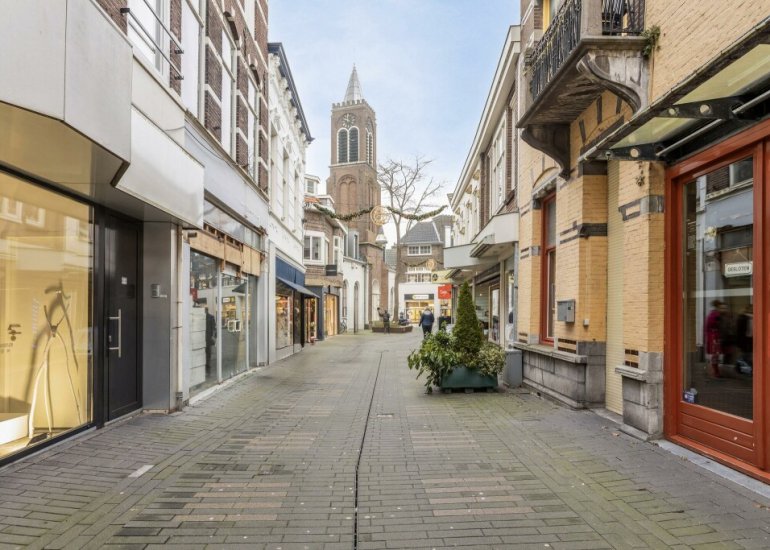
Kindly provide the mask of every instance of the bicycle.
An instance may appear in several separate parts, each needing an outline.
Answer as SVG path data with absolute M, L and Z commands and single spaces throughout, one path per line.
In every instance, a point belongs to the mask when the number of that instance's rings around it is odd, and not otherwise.
M 347 319 L 343 318 L 340 320 L 339 329 L 339 333 L 342 334 L 346 332 L 347 330 L 347 325 L 346 320 Z

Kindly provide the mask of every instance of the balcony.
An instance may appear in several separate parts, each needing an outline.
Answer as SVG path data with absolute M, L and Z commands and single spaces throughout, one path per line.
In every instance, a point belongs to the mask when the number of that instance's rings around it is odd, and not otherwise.
M 550 155 L 560 163 L 564 176 L 569 170 L 569 126 L 604 90 L 609 90 L 623 99 L 636 112 L 647 104 L 647 66 L 643 52 L 648 40 L 643 37 L 645 0 L 566 0 L 545 33 L 529 54 L 526 72 L 529 90 L 524 113 L 518 126 L 526 129 L 523 138 L 532 146 Z

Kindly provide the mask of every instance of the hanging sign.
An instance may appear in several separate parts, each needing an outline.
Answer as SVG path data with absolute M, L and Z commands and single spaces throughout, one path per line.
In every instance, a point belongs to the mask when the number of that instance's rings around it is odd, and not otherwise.
M 743 262 L 726 263 L 724 266 L 724 277 L 734 277 L 747 276 L 752 275 L 753 269 L 753 261 L 745 261 Z
M 438 287 L 438 298 L 444 300 L 451 299 L 452 295 L 452 284 L 445 284 Z

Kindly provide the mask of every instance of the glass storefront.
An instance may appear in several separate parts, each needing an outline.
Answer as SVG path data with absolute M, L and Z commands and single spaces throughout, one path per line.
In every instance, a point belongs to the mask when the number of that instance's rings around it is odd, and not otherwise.
M 317 332 L 317 300 L 313 298 L 305 298 L 305 318 L 306 322 L 305 329 L 306 331 L 305 342 L 313 342 L 318 339 Z
M 219 260 L 205 255 L 192 249 L 191 255 L 190 292 L 192 302 L 190 323 L 191 339 L 191 348 L 190 391 L 192 395 L 216 384 L 218 380 L 217 366 L 218 356 L 218 314 Z
M 256 332 L 258 313 L 256 294 L 258 277 L 251 275 L 248 278 L 247 320 L 247 334 L 249 354 L 249 368 L 255 368 L 259 365 L 258 354 L 258 340 Z
M 747 157 L 699 177 L 685 186 L 683 205 L 683 284 L 684 292 L 683 377 L 684 399 L 689 402 L 748 419 L 753 417 L 753 384 L 754 356 L 753 333 L 754 281 L 753 275 L 754 191 L 753 157 Z
M 221 318 L 222 378 L 227 379 L 247 369 L 246 344 L 246 324 L 248 289 L 247 279 L 235 276 L 232 269 L 228 268 L 222 275 L 221 296 Z
M 500 321 L 499 317 L 500 307 L 500 292 L 499 285 L 490 289 L 490 311 L 489 315 L 491 320 L 489 334 L 489 340 L 496 343 L 500 344 Z
M 63 196 L 0 173 L 0 326 L 4 330 L 0 334 L 0 458 L 47 440 L 93 421 L 92 385 L 92 338 L 93 208 Z
M 333 336 L 337 334 L 338 319 L 337 300 L 337 296 L 329 294 L 325 294 L 325 313 L 324 317 L 325 329 L 325 337 Z
M 293 345 L 293 323 L 294 317 L 293 313 L 294 305 L 294 291 L 279 281 L 276 281 L 276 349 L 282 349 Z

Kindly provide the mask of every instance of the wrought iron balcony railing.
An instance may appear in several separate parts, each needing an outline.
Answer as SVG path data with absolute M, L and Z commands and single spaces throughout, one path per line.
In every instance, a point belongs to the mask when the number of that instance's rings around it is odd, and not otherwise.
M 533 99 L 537 98 L 548 85 L 570 55 L 584 38 L 604 36 L 638 36 L 643 32 L 645 0 L 565 0 L 556 16 L 536 46 L 531 56 L 531 74 L 530 89 Z

